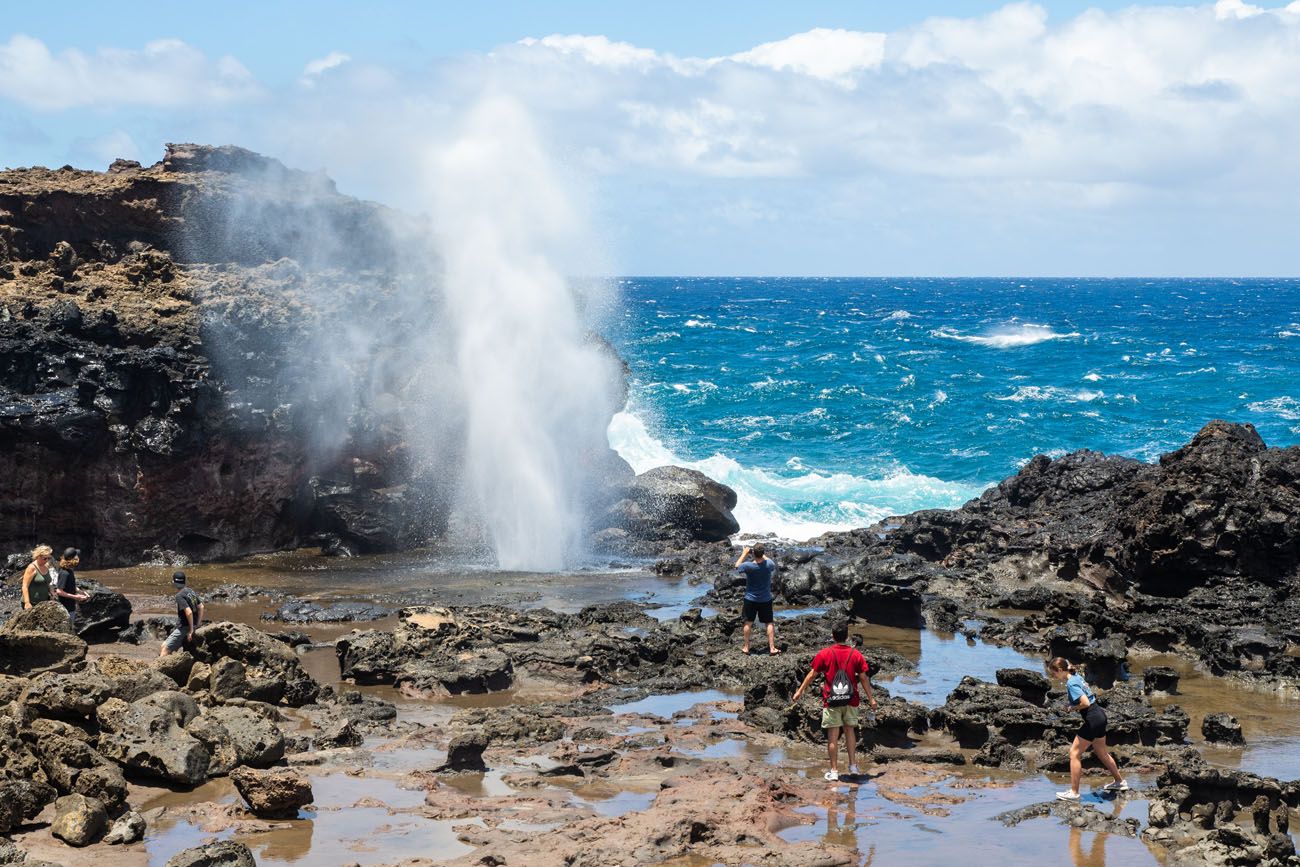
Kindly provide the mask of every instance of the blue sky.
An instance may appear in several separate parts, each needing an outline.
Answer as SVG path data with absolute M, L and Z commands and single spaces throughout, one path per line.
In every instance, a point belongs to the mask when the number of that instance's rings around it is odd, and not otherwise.
M 0 166 L 71 163 L 100 169 L 115 155 L 153 162 L 169 139 L 243 144 L 304 168 L 327 168 L 344 191 L 422 212 L 436 196 L 420 169 L 429 153 L 454 142 L 457 127 L 485 93 L 506 94 L 523 106 L 588 223 L 603 266 L 623 274 L 1300 274 L 1293 234 L 1300 198 L 1294 143 L 1300 130 L 1300 3 L 1005 3 L 967 2 L 657 3 L 227 3 L 220 7 L 167 4 L 8 5 L 0 30 Z

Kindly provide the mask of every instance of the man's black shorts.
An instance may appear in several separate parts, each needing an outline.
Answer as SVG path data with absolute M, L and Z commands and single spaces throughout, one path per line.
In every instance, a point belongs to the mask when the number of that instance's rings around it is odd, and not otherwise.
M 751 623 L 756 615 L 762 624 L 772 624 L 774 620 L 772 601 L 762 602 L 753 602 L 746 599 L 743 603 L 742 616 L 745 623 Z

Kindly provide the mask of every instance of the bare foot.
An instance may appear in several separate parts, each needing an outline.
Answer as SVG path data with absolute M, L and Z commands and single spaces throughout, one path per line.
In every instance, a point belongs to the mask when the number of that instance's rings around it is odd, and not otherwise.
M 777 655 L 782 653 L 781 649 L 772 648 L 768 651 L 770 655 Z

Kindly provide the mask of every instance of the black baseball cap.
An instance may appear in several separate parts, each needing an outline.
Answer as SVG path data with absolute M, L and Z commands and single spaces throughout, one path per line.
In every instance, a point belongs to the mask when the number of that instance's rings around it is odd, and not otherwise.
M 176 585 L 184 585 L 186 582 L 186 574 L 182 571 L 175 571 L 172 577 L 173 583 Z
M 79 558 L 80 554 L 79 548 L 69 547 L 65 549 L 62 555 L 62 560 L 70 560 Z

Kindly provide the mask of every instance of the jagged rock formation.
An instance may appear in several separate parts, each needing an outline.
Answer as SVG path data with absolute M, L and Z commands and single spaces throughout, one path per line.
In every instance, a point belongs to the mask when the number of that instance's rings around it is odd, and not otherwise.
M 0 551 L 24 550 L 36 541 L 75 542 L 97 566 L 139 561 L 162 551 L 193 559 L 215 559 L 312 543 L 334 551 L 388 550 L 425 544 L 445 531 L 460 464 L 461 403 L 429 372 L 453 365 L 438 292 L 437 261 L 416 221 L 382 207 L 339 194 L 328 177 L 293 170 L 242 148 L 169 144 L 163 161 L 148 167 L 119 159 L 107 172 L 33 168 L 0 172 L 0 477 L 7 482 L 0 503 Z M 626 498 L 633 472 L 612 452 L 591 458 L 609 481 L 610 495 L 591 505 L 593 515 Z M 614 526 L 613 540 L 636 540 L 650 531 L 615 514 L 592 529 Z

